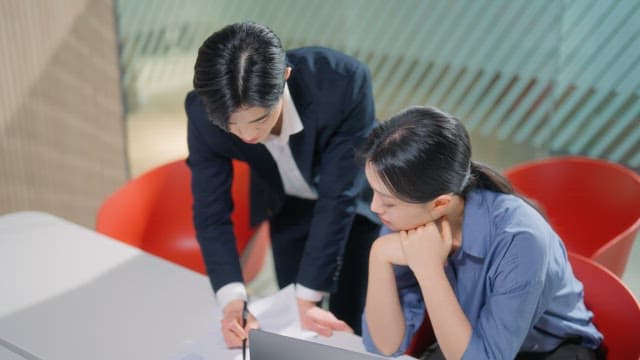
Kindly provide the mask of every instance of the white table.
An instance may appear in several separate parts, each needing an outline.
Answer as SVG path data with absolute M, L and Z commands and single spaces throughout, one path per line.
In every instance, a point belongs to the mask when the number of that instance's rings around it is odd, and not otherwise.
M 182 343 L 198 338 L 218 323 L 218 312 L 209 283 L 206 277 L 60 218 L 40 212 L 20 212 L 0 216 L 0 346 L 9 344 L 35 358 L 52 359 L 165 359 L 176 353 Z
M 0 359 L 49 359 L 53 360 L 96 359 L 177 359 L 196 354 L 202 359 L 236 359 L 241 351 L 224 348 L 218 328 L 220 313 L 216 306 L 208 279 L 202 275 L 141 251 L 135 248 L 58 217 L 40 212 L 20 212 L 0 216 Z M 289 300 L 286 291 L 281 291 L 271 297 L 252 304 L 251 312 L 264 313 L 276 322 L 258 318 L 265 329 L 290 327 L 293 312 L 285 302 Z M 341 334 L 332 338 L 319 338 L 315 341 L 363 352 L 360 340 L 356 335 Z M 271 312 L 287 312 L 276 316 Z M 280 305 L 273 308 L 269 301 Z

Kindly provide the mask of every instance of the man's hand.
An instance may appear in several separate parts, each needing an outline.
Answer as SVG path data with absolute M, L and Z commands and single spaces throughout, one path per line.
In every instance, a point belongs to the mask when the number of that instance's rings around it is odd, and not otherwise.
M 313 331 L 323 336 L 331 336 L 334 331 L 343 331 L 353 333 L 353 330 L 343 321 L 336 318 L 332 313 L 317 306 L 314 302 L 297 298 L 297 301 L 301 324 L 301 328 Z
M 232 301 L 226 305 L 223 311 L 223 318 L 221 321 L 221 329 L 223 337 L 227 347 L 232 348 L 241 347 L 244 339 L 248 337 L 248 333 L 249 329 L 255 329 L 260 328 L 256 318 L 250 313 L 248 314 L 246 326 L 242 328 L 242 315 L 244 303 L 242 300 L 237 299 Z

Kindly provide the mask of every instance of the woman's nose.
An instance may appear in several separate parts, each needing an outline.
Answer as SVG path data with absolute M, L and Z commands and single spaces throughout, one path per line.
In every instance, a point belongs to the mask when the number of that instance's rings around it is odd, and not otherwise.
M 370 206 L 371 211 L 372 211 L 377 214 L 381 214 L 383 210 L 382 211 L 382 207 L 379 204 L 379 200 L 378 202 L 377 197 L 374 193 Z

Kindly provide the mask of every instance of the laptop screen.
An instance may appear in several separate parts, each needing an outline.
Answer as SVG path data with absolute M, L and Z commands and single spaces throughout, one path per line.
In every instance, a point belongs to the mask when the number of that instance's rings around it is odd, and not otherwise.
M 26 350 L 5 340 L 0 337 L 0 359 L 5 360 L 41 360 L 40 358 L 32 354 Z
M 329 359 L 334 360 L 377 360 L 385 358 L 373 354 L 356 352 L 323 344 L 316 343 L 311 341 L 299 339 L 265 331 L 261 330 L 250 330 L 249 335 L 250 360 L 325 360 Z

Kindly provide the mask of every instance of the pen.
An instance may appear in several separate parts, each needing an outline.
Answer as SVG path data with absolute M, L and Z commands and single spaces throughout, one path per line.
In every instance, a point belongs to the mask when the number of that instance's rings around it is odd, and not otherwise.
M 247 306 L 249 302 L 245 300 L 243 305 L 242 318 L 242 327 L 243 329 L 247 326 L 246 325 L 248 314 L 248 310 Z M 242 344 L 242 360 L 246 360 L 246 346 L 248 335 L 247 333 L 247 336 L 243 339 Z

